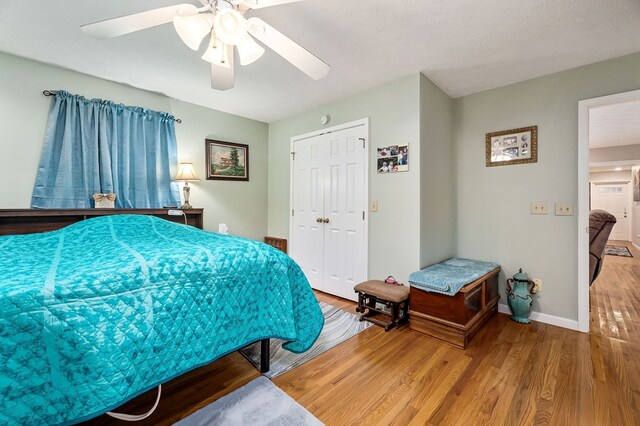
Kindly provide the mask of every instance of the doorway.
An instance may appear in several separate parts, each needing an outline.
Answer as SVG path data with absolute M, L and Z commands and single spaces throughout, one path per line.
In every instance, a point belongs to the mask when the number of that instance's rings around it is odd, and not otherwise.
M 618 132 L 622 130 L 628 133 L 632 130 L 638 131 L 639 118 L 628 120 L 628 125 L 623 125 L 616 122 L 606 122 L 597 128 L 593 126 L 594 117 L 606 110 L 619 108 L 626 109 L 632 105 L 640 105 L 640 90 L 580 101 L 578 106 L 579 112 L 578 171 L 578 330 L 584 332 L 589 332 L 590 318 L 589 251 L 589 213 L 593 184 L 590 178 L 590 172 L 597 168 L 606 168 L 598 170 L 613 173 L 621 172 L 626 173 L 630 177 L 611 179 L 621 183 L 629 182 L 630 178 L 640 164 L 640 146 L 637 135 L 635 141 L 629 141 L 608 146 L 591 146 L 598 133 Z M 635 230 L 636 225 L 633 220 L 633 211 L 638 210 L 634 204 L 631 208 L 627 207 L 627 216 L 630 220 L 626 239 L 635 239 L 640 230 Z M 618 191 L 618 189 L 604 189 L 604 191 Z M 627 114 L 617 114 L 619 118 Z M 621 216 L 624 220 L 624 209 Z
M 312 287 L 321 291 L 351 300 L 356 299 L 353 287 L 358 283 L 366 280 L 368 268 L 368 217 L 366 213 L 368 200 L 368 121 L 366 119 L 291 138 L 291 219 L 290 224 L 291 256 L 301 267 Z

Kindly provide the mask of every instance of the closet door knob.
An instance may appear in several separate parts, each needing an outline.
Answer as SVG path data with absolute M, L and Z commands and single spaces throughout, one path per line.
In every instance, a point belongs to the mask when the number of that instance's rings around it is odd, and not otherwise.
M 316 217 L 316 221 L 317 223 L 321 223 L 323 222 L 323 218 L 318 217 L 317 219 Z
M 330 220 L 329 219 L 329 218 L 325 218 L 321 221 L 326 224 L 327 222 L 328 224 Z

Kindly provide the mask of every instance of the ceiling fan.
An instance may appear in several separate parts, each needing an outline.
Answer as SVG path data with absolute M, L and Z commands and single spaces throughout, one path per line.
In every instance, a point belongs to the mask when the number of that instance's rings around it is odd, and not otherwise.
M 243 15 L 249 10 L 301 1 L 303 0 L 198 0 L 203 5 L 199 8 L 192 4 L 180 4 L 84 25 L 80 28 L 85 34 L 98 38 L 111 38 L 160 25 L 173 22 L 176 31 L 184 43 L 193 50 L 198 51 L 203 39 L 210 33 L 210 38 L 202 58 L 211 63 L 211 88 L 219 90 L 228 90 L 234 86 L 234 45 L 237 49 L 241 65 L 248 65 L 261 57 L 265 50 L 254 39 L 258 40 L 315 80 L 319 80 L 328 74 L 331 67 L 259 18 L 253 17 L 246 19 Z

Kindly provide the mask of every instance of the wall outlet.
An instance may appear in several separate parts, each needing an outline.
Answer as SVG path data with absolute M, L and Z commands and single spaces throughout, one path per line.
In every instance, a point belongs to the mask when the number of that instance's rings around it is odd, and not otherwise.
M 555 212 L 556 216 L 573 216 L 574 214 L 574 204 L 571 202 L 559 202 L 555 204 Z
M 536 293 L 542 291 L 542 280 L 537 278 L 532 280 L 534 283 L 534 290 Z
M 370 203 L 370 211 L 373 212 L 377 212 L 378 210 L 378 201 L 376 200 L 372 200 Z
M 539 201 L 535 201 L 531 203 L 531 214 L 536 215 L 547 215 L 548 211 L 547 202 Z

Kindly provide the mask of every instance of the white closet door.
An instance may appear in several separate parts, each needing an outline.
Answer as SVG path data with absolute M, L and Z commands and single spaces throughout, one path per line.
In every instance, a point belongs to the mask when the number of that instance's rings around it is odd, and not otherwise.
M 324 291 L 347 299 L 356 300 L 353 286 L 366 279 L 366 266 L 365 226 L 364 213 L 366 209 L 364 173 L 365 169 L 365 159 L 363 142 L 364 138 L 362 126 L 320 136 L 327 149 L 325 181 L 324 216 L 328 221 L 324 226 Z
M 294 213 L 293 220 L 291 256 L 301 267 L 313 288 L 324 291 L 323 244 L 324 223 L 318 220 L 324 218 L 324 194 L 327 148 L 318 137 L 295 142 L 294 146 L 295 154 L 295 160 L 293 164 L 293 205 Z

